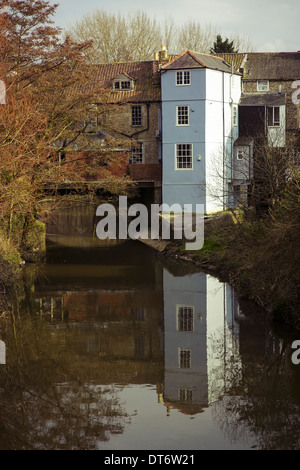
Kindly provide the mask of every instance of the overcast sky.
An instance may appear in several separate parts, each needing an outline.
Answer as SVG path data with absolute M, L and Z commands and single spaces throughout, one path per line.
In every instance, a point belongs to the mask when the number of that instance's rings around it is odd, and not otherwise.
M 91 13 L 96 9 L 101 9 L 111 13 L 119 13 L 125 14 L 138 10 L 142 10 L 150 16 L 156 18 L 160 23 L 171 16 L 176 24 L 181 25 L 190 20 L 194 20 L 200 24 L 216 26 L 223 37 L 230 37 L 231 33 L 237 33 L 248 36 L 258 52 L 296 51 L 300 50 L 300 34 L 299 30 L 300 12 L 300 0 L 194 0 L 112 0 L 108 1 L 98 0 L 50 0 L 50 4 L 59 3 L 55 19 L 57 25 L 66 28 L 87 13 Z

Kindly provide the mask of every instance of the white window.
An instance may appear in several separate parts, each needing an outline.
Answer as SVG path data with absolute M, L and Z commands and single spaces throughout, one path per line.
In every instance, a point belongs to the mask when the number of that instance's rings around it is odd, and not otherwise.
M 132 87 L 132 82 L 129 80 L 118 80 L 114 81 L 114 89 L 119 90 L 130 90 Z
M 237 160 L 242 160 L 244 156 L 244 151 L 242 149 L 238 149 L 237 152 Z
M 233 126 L 237 126 L 238 124 L 238 108 L 235 104 L 232 109 L 232 124 Z
M 276 127 L 280 126 L 280 107 L 278 106 L 274 106 L 272 107 L 268 107 L 267 110 L 267 114 L 268 126 L 271 127 Z
M 179 348 L 179 368 L 191 368 L 191 349 L 185 348 Z
M 176 85 L 179 86 L 190 85 L 191 81 L 191 75 L 189 70 L 185 70 L 183 71 L 177 71 L 176 74 Z
M 267 80 L 258 80 L 257 83 L 257 91 L 269 91 L 269 81 Z
M 177 113 L 177 125 L 181 126 L 185 126 L 189 125 L 189 106 L 178 106 L 176 107 Z
M 177 306 L 177 330 L 182 332 L 189 331 L 193 331 L 194 329 L 194 307 L 192 306 Z
M 142 124 L 142 109 L 141 105 L 134 105 L 133 107 L 132 105 L 131 112 L 132 126 L 141 126 Z
M 193 145 L 184 143 L 186 144 L 180 143 L 182 144 L 177 144 L 175 145 L 176 149 L 176 169 L 192 169 L 193 167 Z
M 138 142 L 138 147 L 133 148 L 131 152 L 131 156 L 130 163 L 133 164 L 139 164 L 143 163 L 143 143 Z

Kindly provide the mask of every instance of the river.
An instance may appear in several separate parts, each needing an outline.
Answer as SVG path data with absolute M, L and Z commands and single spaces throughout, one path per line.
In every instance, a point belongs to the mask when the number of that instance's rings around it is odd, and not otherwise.
M 292 332 L 270 325 L 269 320 L 255 305 L 239 303 L 231 286 L 186 264 L 166 259 L 139 241 L 100 241 L 88 230 L 77 231 L 68 218 L 68 233 L 52 226 L 47 236 L 47 260 L 34 275 L 29 273 L 18 302 L 0 320 L 0 338 L 5 346 L 5 360 L 0 366 L 0 449 L 69 450 L 230 450 L 299 449 L 299 430 L 300 366 L 292 363 L 292 342 L 298 339 Z M 84 217 L 80 227 L 87 227 Z

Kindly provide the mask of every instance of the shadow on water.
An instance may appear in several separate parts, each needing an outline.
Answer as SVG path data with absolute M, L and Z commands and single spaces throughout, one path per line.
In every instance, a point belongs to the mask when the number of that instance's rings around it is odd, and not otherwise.
M 102 242 L 86 235 L 58 234 L 48 236 L 46 262 L 33 282 L 28 281 L 29 288 L 19 294 L 20 301 L 0 318 L 0 337 L 6 345 L 6 363 L 0 366 L 0 449 L 249 449 L 299 449 L 299 367 L 291 362 L 293 334 L 274 331 L 256 306 L 240 304 L 230 286 L 202 272 L 159 256 L 150 248 L 137 241 Z

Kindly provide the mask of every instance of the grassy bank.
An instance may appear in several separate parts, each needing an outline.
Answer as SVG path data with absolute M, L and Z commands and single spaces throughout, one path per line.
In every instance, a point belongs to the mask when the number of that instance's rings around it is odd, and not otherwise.
M 167 244 L 163 251 L 165 256 L 173 256 L 192 263 L 200 267 L 205 271 L 215 275 L 222 280 L 227 281 L 234 287 L 239 297 L 253 301 L 267 310 L 276 322 L 281 322 L 300 329 L 300 249 L 297 229 L 294 225 L 280 224 L 269 218 L 258 220 L 253 217 L 246 216 L 242 211 L 233 211 L 235 212 L 221 214 L 212 219 L 205 222 L 205 239 L 203 249 L 196 251 L 186 251 L 184 247 L 184 241 L 173 241 Z

